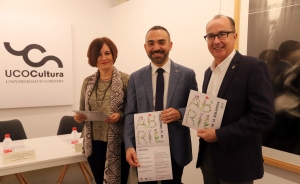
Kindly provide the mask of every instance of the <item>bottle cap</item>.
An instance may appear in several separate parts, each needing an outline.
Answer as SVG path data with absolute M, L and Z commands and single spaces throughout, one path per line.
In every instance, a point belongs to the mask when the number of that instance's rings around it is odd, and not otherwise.
M 73 127 L 72 130 L 77 130 L 77 128 L 75 127 Z
M 5 134 L 5 138 L 10 138 L 10 134 Z

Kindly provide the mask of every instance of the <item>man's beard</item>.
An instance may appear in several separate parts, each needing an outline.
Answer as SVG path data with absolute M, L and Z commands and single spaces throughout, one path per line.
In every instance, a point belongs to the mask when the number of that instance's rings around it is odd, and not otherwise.
M 163 50 L 157 50 L 155 51 L 151 51 L 150 54 L 148 54 L 149 59 L 154 63 L 156 64 L 160 64 L 164 63 L 167 58 L 168 58 L 169 52 L 170 51 L 166 52 Z M 152 56 L 153 54 L 157 53 L 163 54 L 163 57 L 156 58 Z

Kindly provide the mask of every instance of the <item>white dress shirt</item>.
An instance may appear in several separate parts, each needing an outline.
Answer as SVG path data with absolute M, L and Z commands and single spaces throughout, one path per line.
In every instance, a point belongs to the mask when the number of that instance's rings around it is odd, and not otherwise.
M 163 106 L 165 110 L 166 108 L 167 98 L 169 82 L 170 73 L 171 63 L 170 59 L 160 68 L 164 69 L 164 74 L 163 72 L 164 80 L 164 89 Z M 153 98 L 153 105 L 154 107 L 153 111 L 155 108 L 156 90 L 156 82 L 158 73 L 155 71 L 160 67 L 158 67 L 151 62 L 152 74 L 152 80 Z
M 228 68 L 236 52 L 234 49 L 231 54 L 216 67 L 216 65 L 215 61 L 212 62 L 211 67 L 212 73 L 208 86 L 207 90 L 207 94 L 211 94 L 213 96 L 217 97 L 220 87 L 225 75 Z

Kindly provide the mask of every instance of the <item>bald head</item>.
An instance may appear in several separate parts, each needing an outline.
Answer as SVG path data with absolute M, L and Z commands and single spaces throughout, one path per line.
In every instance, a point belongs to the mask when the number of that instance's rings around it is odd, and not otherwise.
M 217 15 L 215 15 L 212 20 L 209 21 L 206 26 L 212 21 L 219 18 L 225 18 L 229 20 L 231 27 L 233 31 L 237 31 L 235 29 L 235 22 L 231 17 L 219 14 Z

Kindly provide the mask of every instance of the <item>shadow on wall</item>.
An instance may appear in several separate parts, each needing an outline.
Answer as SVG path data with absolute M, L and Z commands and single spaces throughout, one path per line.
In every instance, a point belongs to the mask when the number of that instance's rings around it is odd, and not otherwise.
M 130 0 L 110 0 L 110 6 L 113 7 L 114 7 Z

